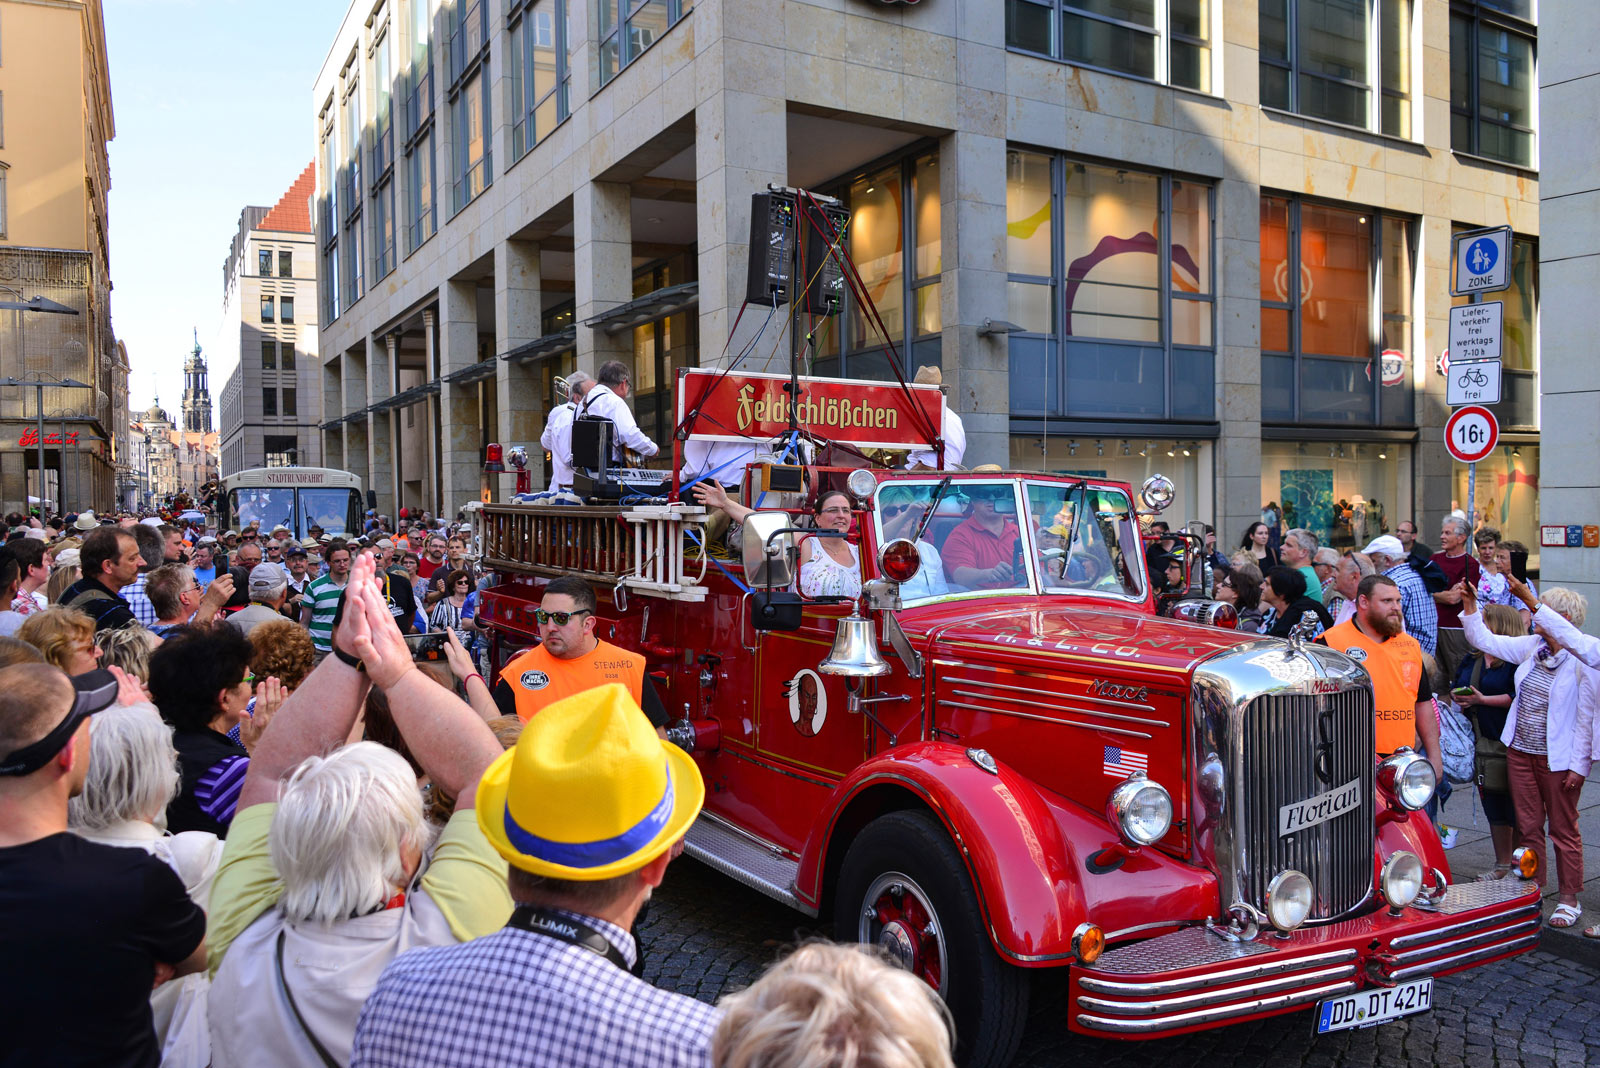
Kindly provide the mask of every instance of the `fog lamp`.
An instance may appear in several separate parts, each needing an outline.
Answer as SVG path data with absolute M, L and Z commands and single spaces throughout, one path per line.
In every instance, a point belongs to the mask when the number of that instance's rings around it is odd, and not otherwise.
M 1108 818 L 1119 830 L 1126 841 L 1133 846 L 1149 845 L 1161 839 L 1171 827 L 1173 813 L 1172 801 L 1167 790 L 1159 784 L 1151 781 L 1141 772 L 1136 772 L 1115 788 L 1108 803 Z
M 1530 848 L 1521 845 L 1512 851 L 1512 863 L 1519 877 L 1525 880 L 1534 878 L 1537 873 L 1538 865 L 1537 854 Z
M 1406 811 L 1415 811 L 1423 808 L 1433 797 L 1437 782 L 1433 767 L 1425 758 L 1405 746 L 1380 763 L 1376 775 L 1376 783 L 1388 802 Z
M 1287 933 L 1302 925 L 1310 915 L 1314 902 L 1314 888 L 1308 877 L 1299 871 L 1289 869 L 1279 873 L 1268 885 L 1265 901 L 1268 920 L 1281 932 Z
M 1073 933 L 1071 943 L 1072 951 L 1081 963 L 1086 965 L 1093 964 L 1105 950 L 1105 941 L 1102 929 L 1095 924 L 1086 922 L 1078 926 Z
M 1414 902 L 1422 890 L 1424 872 L 1423 865 L 1417 856 L 1407 851 L 1398 851 L 1384 863 L 1381 873 L 1380 888 L 1393 914 L 1398 915 L 1400 910 Z

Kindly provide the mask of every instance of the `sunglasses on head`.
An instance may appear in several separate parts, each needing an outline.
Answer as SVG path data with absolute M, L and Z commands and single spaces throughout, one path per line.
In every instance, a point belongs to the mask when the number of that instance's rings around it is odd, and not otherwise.
M 592 610 L 584 610 L 548 612 L 542 609 L 535 610 L 535 617 L 538 624 L 543 625 L 553 622 L 557 627 L 566 626 L 574 617 L 587 614 Z

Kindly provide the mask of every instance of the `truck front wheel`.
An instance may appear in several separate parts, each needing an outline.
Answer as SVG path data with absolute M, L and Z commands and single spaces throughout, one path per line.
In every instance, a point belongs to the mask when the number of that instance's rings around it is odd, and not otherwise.
M 903 811 L 883 816 L 869 824 L 849 847 L 840 872 L 835 900 L 836 937 L 841 941 L 876 944 L 935 989 L 949 1006 L 956 1030 L 958 1061 L 969 1068 L 986 1068 L 1008 1064 L 1022 1035 L 1028 1000 L 1028 976 L 1001 960 L 990 945 L 974 889 L 961 856 L 938 820 L 925 812 Z

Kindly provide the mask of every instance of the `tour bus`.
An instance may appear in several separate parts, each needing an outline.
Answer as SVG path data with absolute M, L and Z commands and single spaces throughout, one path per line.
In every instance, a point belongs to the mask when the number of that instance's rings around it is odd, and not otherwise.
M 339 469 L 288 466 L 250 469 L 223 477 L 218 512 L 219 529 L 240 529 L 257 520 L 263 532 L 281 524 L 291 529 L 297 538 L 305 538 L 312 526 L 319 526 L 329 535 L 359 531 L 364 506 L 361 478 Z

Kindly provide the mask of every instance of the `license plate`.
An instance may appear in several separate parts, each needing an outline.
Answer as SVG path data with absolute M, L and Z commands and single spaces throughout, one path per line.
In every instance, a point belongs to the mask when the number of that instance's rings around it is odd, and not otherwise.
M 1430 1010 L 1433 979 L 1429 977 L 1410 981 L 1391 988 L 1376 988 L 1349 995 L 1322 1000 L 1318 1006 L 1317 1034 L 1356 1028 L 1363 1028 Z

